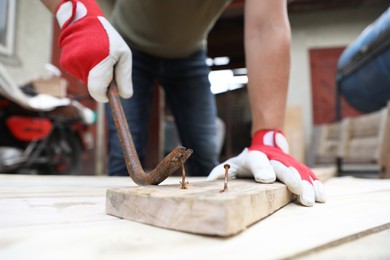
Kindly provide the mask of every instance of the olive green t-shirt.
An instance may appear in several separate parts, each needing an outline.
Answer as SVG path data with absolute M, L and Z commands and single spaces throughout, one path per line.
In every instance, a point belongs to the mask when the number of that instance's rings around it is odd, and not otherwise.
M 201 49 L 206 47 L 207 35 L 222 12 L 224 8 L 231 0 L 117 0 L 113 12 L 111 20 L 115 28 L 119 31 L 129 44 L 133 48 L 140 50 L 154 56 L 165 58 L 180 58 L 185 57 Z

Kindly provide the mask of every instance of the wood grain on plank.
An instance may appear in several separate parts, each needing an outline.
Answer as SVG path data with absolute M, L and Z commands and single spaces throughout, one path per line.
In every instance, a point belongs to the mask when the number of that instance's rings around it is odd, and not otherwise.
M 223 185 L 223 179 L 211 182 L 190 182 L 189 189 L 183 191 L 178 184 L 173 184 L 154 186 L 143 186 L 111 189 L 107 189 L 106 202 L 106 213 L 118 217 L 164 228 L 206 235 L 229 236 L 239 233 L 252 224 L 268 216 L 293 200 L 294 196 L 289 192 L 284 184 L 277 182 L 270 184 L 260 184 L 251 179 L 235 179 L 229 181 L 228 191 L 221 193 Z M 318 171 L 320 178 L 325 179 L 334 175 L 334 168 Z

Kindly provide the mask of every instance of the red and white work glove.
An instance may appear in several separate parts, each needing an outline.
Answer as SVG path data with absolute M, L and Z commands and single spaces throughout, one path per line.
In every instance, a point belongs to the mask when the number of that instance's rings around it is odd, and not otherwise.
M 90 95 L 98 102 L 108 102 L 107 94 L 107 88 L 114 78 L 118 87 L 119 95 L 124 98 L 132 97 L 133 91 L 131 75 L 132 67 L 132 54 L 128 46 L 119 34 L 106 19 L 95 0 L 62 0 L 59 5 L 56 11 L 56 17 L 61 28 L 59 43 L 62 52 L 60 60 L 61 65 L 71 74 L 82 81 L 87 84 Z
M 244 177 L 253 176 L 257 182 L 264 183 L 272 183 L 277 179 L 286 185 L 289 190 L 298 196 L 298 200 L 302 205 L 311 206 L 316 202 L 325 202 L 326 198 L 324 188 L 322 184 L 308 167 L 298 161 L 288 154 L 288 144 L 285 136 L 280 130 L 262 130 L 255 133 L 253 137 L 251 146 L 245 149 L 238 155 L 217 166 L 212 170 L 207 179 L 210 181 L 219 178 L 223 178 L 225 174 L 224 164 L 230 164 L 229 177 Z

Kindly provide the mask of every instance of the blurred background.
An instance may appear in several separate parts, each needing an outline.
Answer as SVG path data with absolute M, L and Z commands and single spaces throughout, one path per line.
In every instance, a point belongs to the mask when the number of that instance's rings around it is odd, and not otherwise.
M 338 166 L 339 173 L 347 172 L 347 165 L 358 165 L 362 169 L 381 174 L 386 171 L 386 162 L 388 158 L 388 148 L 381 144 L 387 144 L 389 131 L 387 118 L 388 112 L 380 112 L 387 107 L 381 103 L 370 111 L 354 106 L 344 96 L 351 92 L 346 85 L 343 90 L 344 80 L 358 70 L 363 68 L 366 63 L 356 64 L 356 53 L 361 53 L 368 45 L 360 46 L 340 63 L 342 53 L 351 46 L 367 27 L 378 19 L 389 7 L 388 0 L 291 0 L 287 3 L 292 32 L 291 61 L 291 69 L 288 98 L 288 104 L 285 131 L 289 140 L 292 154 L 301 161 L 313 166 L 326 164 Z M 39 1 L 19 0 L 0 0 L 0 62 L 11 79 L 18 87 L 33 83 L 36 89 L 43 84 L 38 81 L 56 78 L 48 90 L 41 87 L 40 91 L 45 93 L 58 89 L 63 89 L 65 84 L 66 93 L 61 95 L 74 98 L 95 113 L 97 121 L 82 130 L 93 135 L 93 145 L 82 150 L 80 156 L 80 168 L 77 172 L 84 175 L 106 175 L 106 137 L 104 112 L 101 105 L 96 104 L 88 95 L 87 89 L 79 82 L 63 71 L 59 65 L 60 50 L 58 46 L 59 29 L 52 15 Z M 224 12 L 210 33 L 208 43 L 208 62 L 213 71 L 210 75 L 212 90 L 217 99 L 219 119 L 220 159 L 224 160 L 239 153 L 250 141 L 251 118 L 246 90 L 247 83 L 243 43 L 243 12 L 244 0 L 234 0 Z M 180 143 L 175 132 L 174 122 L 164 101 L 164 94 L 156 82 L 154 106 L 154 116 L 151 124 L 147 167 L 153 168 L 167 152 Z M 114 0 L 97 0 L 108 18 L 113 6 Z M 53 64 L 61 70 L 61 76 L 48 76 L 47 64 Z M 344 135 L 355 131 L 365 140 L 350 142 L 354 134 Z M 350 118 L 359 118 L 370 113 L 378 113 L 362 121 L 355 122 Z M 369 125 L 376 126 L 372 129 L 356 130 L 353 125 Z M 346 156 L 347 149 L 354 151 L 366 150 L 367 154 L 360 153 L 356 155 L 351 152 Z M 378 52 L 366 59 L 372 60 L 383 52 Z M 382 47 L 381 51 L 387 49 L 380 44 L 376 43 Z M 372 35 L 372 43 L 377 39 Z M 66 81 L 58 82 L 58 77 Z M 354 158 L 348 161 L 347 156 Z

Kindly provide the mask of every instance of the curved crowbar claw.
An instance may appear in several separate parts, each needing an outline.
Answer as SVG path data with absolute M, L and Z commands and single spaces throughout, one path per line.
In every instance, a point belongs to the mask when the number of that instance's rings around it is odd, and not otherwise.
M 142 167 L 132 139 L 131 135 L 118 94 L 117 88 L 114 82 L 112 82 L 107 92 L 109 100 L 109 104 L 113 115 L 114 121 L 121 145 L 125 160 L 127 169 L 133 181 L 139 185 L 157 185 L 163 181 L 177 170 L 189 158 L 193 151 L 181 146 L 177 147 L 160 162 L 155 169 L 146 174 Z

